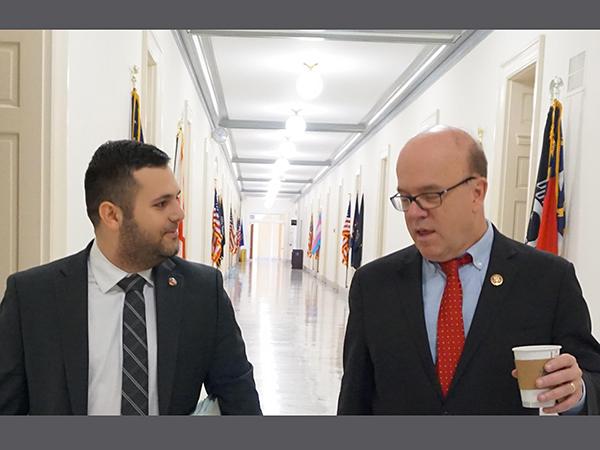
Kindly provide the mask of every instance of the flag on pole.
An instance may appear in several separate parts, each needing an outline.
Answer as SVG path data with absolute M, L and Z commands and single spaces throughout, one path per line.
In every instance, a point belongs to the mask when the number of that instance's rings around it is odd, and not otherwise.
M 217 267 L 220 267 L 220 259 L 222 240 L 222 234 L 220 222 L 219 207 L 218 196 L 217 191 L 215 188 L 214 203 L 212 226 L 212 247 L 211 258 L 213 263 L 217 264 Z
M 308 245 L 307 256 L 308 258 L 312 258 L 312 254 L 313 236 L 313 216 L 311 212 L 311 219 L 309 228 Z
M 243 247 L 244 245 L 244 239 L 243 226 L 243 222 L 240 218 L 240 222 L 238 234 L 238 238 L 239 244 L 238 243 L 239 248 Z
M 351 200 L 349 200 L 346 219 L 345 220 L 342 232 L 342 246 L 341 250 L 342 256 L 342 264 L 347 267 L 348 267 L 349 242 L 351 231 Z
M 236 244 L 237 242 L 236 233 L 234 224 L 233 219 L 231 207 L 230 208 L 230 221 L 229 225 L 230 231 L 230 253 L 234 254 L 237 252 L 237 248 Z
M 359 212 L 358 205 L 358 194 L 357 194 L 355 211 L 353 227 L 352 242 L 352 249 L 351 264 L 356 270 L 361 266 L 362 254 L 362 244 L 364 213 L 364 193 L 361 198 L 361 204 Z
M 173 168 L 174 175 L 180 187 L 181 191 L 180 195 L 177 200 L 185 213 L 184 182 L 183 160 L 184 156 L 184 138 L 181 126 L 177 132 L 176 139 L 175 156 L 173 160 L 174 164 L 174 170 Z M 180 242 L 178 254 L 181 257 L 185 259 L 186 257 L 185 239 L 184 232 L 183 221 L 180 221 L 178 227 L 178 237 Z
M 562 256 L 563 252 L 566 227 L 564 180 L 564 153 L 562 129 L 562 106 L 556 98 L 549 111 L 545 128 L 541 155 L 531 214 L 527 232 L 526 243 L 531 246 Z
M 315 234 L 314 242 L 312 252 L 315 256 L 315 260 L 318 261 L 319 259 L 320 250 L 321 246 L 321 230 L 322 226 L 321 217 L 321 211 L 319 211 L 319 213 Z
M 219 257 L 217 264 L 219 268 L 222 260 L 223 260 L 226 243 L 226 234 L 225 227 L 226 227 L 224 219 L 223 210 L 223 205 L 222 198 L 223 197 L 219 196 L 219 213 L 220 229 L 222 230 L 221 237 L 222 241 L 221 246 Z
M 139 141 L 144 142 L 142 127 L 141 115 L 140 108 L 140 98 L 135 88 L 133 88 L 132 93 L 132 111 L 131 134 L 131 140 Z

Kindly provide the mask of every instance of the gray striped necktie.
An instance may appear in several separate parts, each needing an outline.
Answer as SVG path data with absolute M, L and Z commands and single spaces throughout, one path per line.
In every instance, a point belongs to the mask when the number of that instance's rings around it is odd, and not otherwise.
M 123 314 L 123 355 L 122 392 L 121 415 L 148 415 L 148 356 L 146 331 L 145 308 L 143 289 L 145 282 L 144 278 L 136 274 L 124 278 L 116 284 L 125 292 L 125 300 Z

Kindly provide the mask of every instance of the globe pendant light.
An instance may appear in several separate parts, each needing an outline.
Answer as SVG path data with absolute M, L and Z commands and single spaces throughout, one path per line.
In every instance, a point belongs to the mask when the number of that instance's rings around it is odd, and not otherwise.
M 289 137 L 286 137 L 286 141 L 285 141 L 280 145 L 278 150 L 282 157 L 287 158 L 289 158 L 293 156 L 296 152 L 296 147 L 289 139 Z
M 288 160 L 285 158 L 281 157 L 276 160 L 274 165 L 276 173 L 281 174 L 282 174 L 286 171 L 290 164 Z
M 292 110 L 295 114 L 287 119 L 286 124 L 286 131 L 289 133 L 290 137 L 296 137 L 302 134 L 306 129 L 306 123 L 304 119 L 298 115 L 299 110 Z
M 304 65 L 308 67 L 308 71 L 301 74 L 297 81 L 296 85 L 297 91 L 302 98 L 309 99 L 313 99 L 317 97 L 321 92 L 323 88 L 323 84 L 320 76 L 312 70 L 317 64 L 317 63 L 310 65 L 304 62 Z

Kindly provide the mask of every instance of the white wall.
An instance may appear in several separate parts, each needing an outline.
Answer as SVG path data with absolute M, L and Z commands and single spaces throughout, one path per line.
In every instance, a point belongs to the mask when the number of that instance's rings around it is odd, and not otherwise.
M 144 41 L 144 33 L 150 33 L 160 49 L 158 133 L 161 142 L 151 142 L 173 157 L 178 122 L 183 117 L 186 101 L 191 124 L 184 151 L 191 171 L 186 179 L 186 247 L 188 259 L 210 264 L 211 223 L 215 182 L 226 210 L 227 220 L 230 205 L 239 212 L 241 200 L 235 187 L 235 180 L 225 161 L 220 147 L 210 139 L 211 133 L 210 124 L 180 55 L 171 31 L 113 30 L 75 31 L 59 31 L 67 56 L 57 62 L 66 66 L 67 82 L 65 107 L 67 111 L 67 136 L 66 175 L 64 180 L 52 180 L 59 187 L 53 190 L 53 205 L 66 205 L 64 233 L 54 232 L 54 240 L 65 242 L 61 247 L 60 242 L 54 243 L 54 248 L 65 248 L 65 255 L 81 250 L 93 237 L 93 229 L 85 212 L 84 175 L 90 160 L 97 147 L 108 140 L 127 139 L 130 133 L 131 69 L 135 65 L 143 69 Z M 141 95 L 144 72 L 138 74 L 136 86 Z M 64 256 L 55 251 L 54 258 Z M 144 108 L 143 96 L 140 107 Z M 54 73 L 61 73 L 60 67 Z
M 489 161 L 490 188 L 486 204 L 487 215 L 494 222 L 498 216 L 497 201 L 499 194 L 494 178 L 494 146 L 502 131 L 496 129 L 500 103 L 501 77 L 501 66 L 543 34 L 545 38 L 543 61 L 542 66 L 541 109 L 537 122 L 539 141 L 533 145 L 539 151 L 546 114 L 550 106 L 549 85 L 554 76 L 559 76 L 566 82 L 560 97 L 564 107 L 563 125 L 565 138 L 567 221 L 566 258 L 574 263 L 590 310 L 596 335 L 600 336 L 600 287 L 595 281 L 597 269 L 596 254 L 600 246 L 600 236 L 596 230 L 600 215 L 600 209 L 595 207 L 597 195 L 595 183 L 600 165 L 600 153 L 596 150 L 597 106 L 600 102 L 600 87 L 593 76 L 600 72 L 600 31 L 534 30 L 504 30 L 493 32 L 482 42 L 380 131 L 313 187 L 298 203 L 299 219 L 305 223 L 300 238 L 305 253 L 311 211 L 316 215 L 329 190 L 335 199 L 338 185 L 343 182 L 345 197 L 340 200 L 347 206 L 347 193 L 353 192 L 352 207 L 354 211 L 354 177 L 359 169 L 362 173 L 362 188 L 365 194 L 365 215 L 363 249 L 363 264 L 373 259 L 375 254 L 375 235 L 382 230 L 374 230 L 377 195 L 377 185 L 366 181 L 378 177 L 378 155 L 388 144 L 390 148 L 389 196 L 395 192 L 395 164 L 399 151 L 407 140 L 419 131 L 419 125 L 438 108 L 440 123 L 464 128 L 476 136 L 478 127 L 484 129 L 483 146 Z M 386 226 L 385 253 L 391 252 L 411 244 L 402 213 L 395 211 L 389 204 Z M 586 51 L 586 84 L 582 93 L 569 97 L 566 91 L 569 59 L 582 51 Z M 338 286 L 344 283 L 339 271 L 344 271 L 339 256 L 341 238 L 339 231 L 322 256 L 327 259 L 324 275 L 331 283 L 338 269 Z

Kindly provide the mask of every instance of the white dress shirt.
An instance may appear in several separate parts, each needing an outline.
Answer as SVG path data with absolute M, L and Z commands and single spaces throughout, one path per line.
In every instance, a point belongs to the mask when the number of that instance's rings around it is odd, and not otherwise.
M 88 403 L 88 415 L 120 415 L 121 411 L 122 363 L 123 359 L 122 339 L 123 313 L 125 294 L 116 284 L 128 274 L 111 263 L 104 255 L 94 241 L 90 251 L 88 263 L 88 332 L 89 354 Z M 157 343 L 155 293 L 152 275 L 152 268 L 138 273 L 148 282 L 144 286 L 144 294 L 146 314 L 149 374 L 149 415 L 158 415 L 157 368 Z

